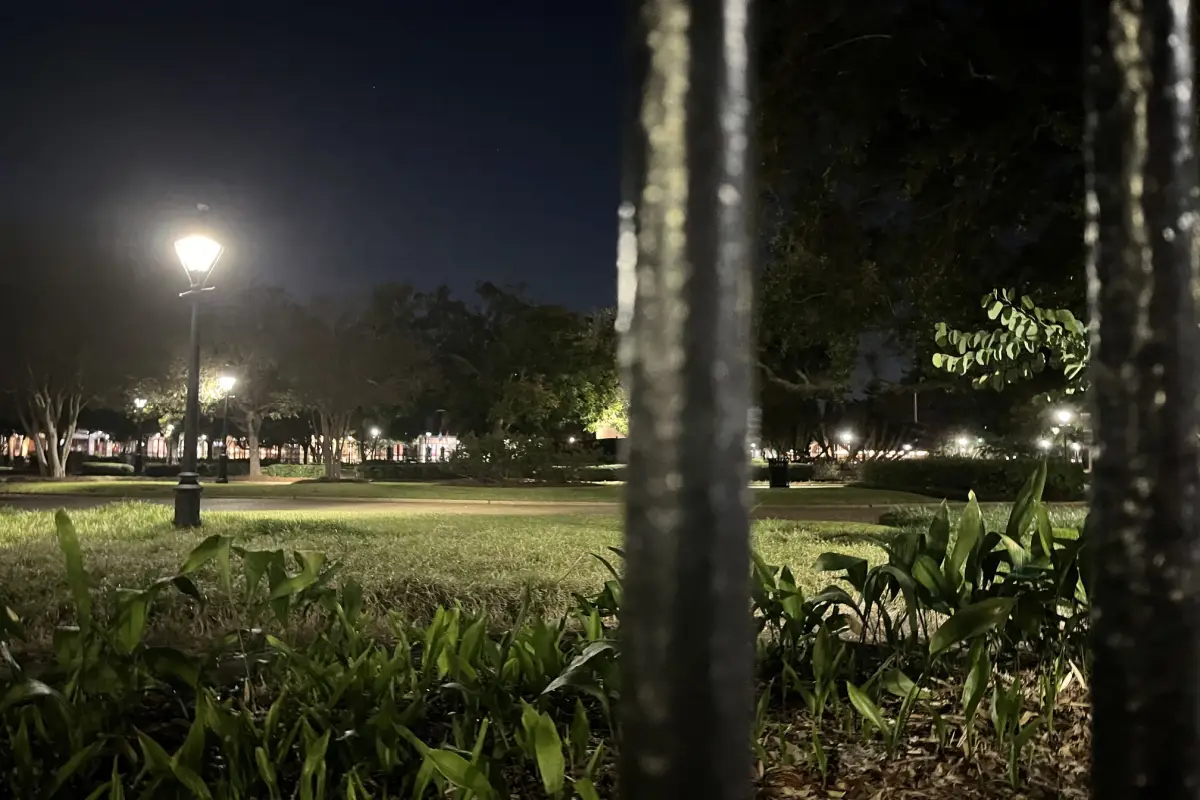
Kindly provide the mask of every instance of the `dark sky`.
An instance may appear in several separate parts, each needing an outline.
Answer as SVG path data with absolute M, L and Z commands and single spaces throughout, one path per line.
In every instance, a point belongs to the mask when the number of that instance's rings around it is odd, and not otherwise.
M 222 269 L 293 287 L 302 294 L 395 280 L 429 288 L 442 282 L 463 293 L 480 281 L 525 282 L 534 298 L 588 308 L 613 302 L 615 213 L 618 189 L 620 2 L 563 3 L 552 0 L 392 0 L 386 3 L 143 2 L 9 3 L 0 28 L 0 213 L 11 219 L 82 219 L 124 250 L 167 260 L 169 232 L 197 202 L 208 203 L 230 239 Z

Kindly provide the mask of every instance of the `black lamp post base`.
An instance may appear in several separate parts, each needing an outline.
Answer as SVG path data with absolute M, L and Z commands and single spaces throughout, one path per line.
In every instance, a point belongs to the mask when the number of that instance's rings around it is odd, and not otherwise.
M 228 457 L 222 451 L 218 461 L 218 473 L 215 482 L 219 484 L 226 484 L 229 482 L 228 477 Z
M 174 526 L 178 528 L 193 528 L 200 527 L 201 523 L 200 517 L 202 488 L 199 482 L 199 474 L 192 472 L 185 472 L 179 474 L 179 481 L 175 489 L 175 503 Z

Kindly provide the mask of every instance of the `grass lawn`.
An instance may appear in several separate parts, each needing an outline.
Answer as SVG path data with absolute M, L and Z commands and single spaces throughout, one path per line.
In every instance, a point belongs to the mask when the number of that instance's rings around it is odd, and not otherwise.
M 371 607 L 379 613 L 394 611 L 409 618 L 425 618 L 440 604 L 487 610 L 502 624 L 513 620 L 519 608 L 524 586 L 530 585 L 536 611 L 557 616 L 572 602 L 572 592 L 594 593 L 608 576 L 591 552 L 613 557 L 604 548 L 621 544 L 620 520 L 609 516 L 477 516 L 367 512 L 352 515 L 315 512 L 209 513 L 203 531 L 183 533 L 171 528 L 169 507 L 137 503 L 119 503 L 71 514 L 83 546 L 85 562 L 103 606 L 111 606 L 118 587 L 136 588 L 177 570 L 187 553 L 209 534 L 230 534 L 252 549 L 315 549 L 345 563 L 342 575 L 361 582 Z M 0 596 L 26 619 L 33 648 L 45 643 L 54 626 L 74 623 L 51 512 L 0 511 Z M 832 548 L 874 559 L 882 553 L 868 539 L 891 530 L 883 525 L 771 521 L 755 522 L 754 544 L 770 563 L 789 564 L 802 584 L 813 591 L 830 582 L 810 569 L 818 554 Z M 171 603 L 156 628 L 176 630 L 179 635 L 195 636 L 195 622 L 170 621 L 176 613 L 194 615 L 183 602 Z M 220 613 L 220 602 L 215 598 L 209 613 Z
M 171 525 L 172 510 L 164 505 L 130 502 L 71 512 L 101 609 L 113 605 L 118 587 L 139 588 L 160 577 L 175 573 L 188 552 L 211 533 L 231 535 L 249 549 L 315 549 L 344 564 L 342 575 L 362 583 L 370 606 L 379 616 L 391 611 L 412 619 L 426 619 L 438 605 L 460 604 L 468 610 L 486 610 L 503 626 L 516 617 L 525 585 L 530 587 L 535 612 L 557 616 L 570 606 L 573 592 L 594 593 L 608 576 L 592 553 L 611 555 L 604 548 L 621 544 L 621 520 L 613 515 L 473 515 L 402 512 L 383 506 L 356 512 L 294 511 L 207 513 L 202 531 L 178 532 Z M 55 626 L 74 623 L 62 558 L 55 538 L 52 512 L 0 510 L 0 597 L 28 621 L 30 648 L 45 646 Z M 790 566 L 801 586 L 816 591 L 832 581 L 810 567 L 821 553 L 831 549 L 877 561 L 883 552 L 871 541 L 898 529 L 862 523 L 761 520 L 753 524 L 753 545 L 770 563 Z M 155 627 L 166 637 L 202 638 L 205 627 L 222 627 L 238 612 L 217 595 L 211 574 L 200 580 L 213 595 L 209 610 L 200 617 L 182 601 L 169 601 Z M 933 508 L 910 508 L 889 517 L 890 524 L 907 529 L 925 529 Z M 1051 512 L 1055 527 L 1081 527 L 1083 510 L 1059 507 Z M 985 507 L 988 530 L 1004 529 L 1007 507 Z
M 491 487 L 432 483 L 372 482 L 260 482 L 236 481 L 224 485 L 208 482 L 204 484 L 205 496 L 238 498 L 375 499 L 446 501 L 583 502 L 616 503 L 622 498 L 621 484 L 598 484 L 571 486 Z M 912 493 L 830 485 L 798 485 L 790 489 L 753 488 L 753 503 L 766 506 L 821 505 L 860 505 L 883 506 L 932 502 L 928 498 Z M 0 484 L 0 494 L 46 494 L 138 498 L 171 496 L 174 479 L 162 480 L 110 479 L 51 481 L 16 481 Z

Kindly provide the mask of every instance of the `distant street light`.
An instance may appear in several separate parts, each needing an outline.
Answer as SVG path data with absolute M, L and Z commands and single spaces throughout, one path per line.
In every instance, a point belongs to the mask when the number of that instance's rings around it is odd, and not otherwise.
M 911 452 L 913 449 L 913 445 L 908 443 L 902 444 L 902 450 L 905 452 Z
M 382 432 L 379 427 L 375 426 L 375 427 L 370 428 L 369 432 L 372 439 L 371 452 L 371 459 L 375 460 L 379 454 L 377 453 L 378 447 L 378 440 Z
M 200 404 L 199 398 L 200 356 L 199 321 L 199 300 L 203 293 L 212 289 L 207 282 L 223 251 L 222 245 L 204 235 L 190 235 L 175 242 L 175 250 L 189 280 L 189 289 L 179 295 L 191 302 L 191 325 L 186 409 L 184 423 L 184 451 L 178 483 L 175 489 L 175 505 L 174 526 L 180 528 L 200 527 L 201 487 L 197 470 L 197 458 Z
M 381 434 L 381 430 L 377 427 L 373 427 L 370 431 L 370 435 L 374 438 L 378 438 Z
M 1044 438 L 1037 441 L 1037 447 L 1043 451 L 1049 451 L 1052 446 L 1052 442 L 1049 440 Z
M 228 484 L 228 457 L 227 453 L 229 404 L 231 393 L 237 382 L 236 376 L 224 375 L 218 379 L 218 386 L 225 396 L 222 424 L 220 451 L 218 457 L 218 475 L 215 482 L 222 484 Z
M 573 444 L 577 441 L 575 436 L 570 436 L 568 439 L 568 444 Z
M 1062 425 L 1067 425 L 1074 419 L 1074 410 L 1065 407 L 1054 410 L 1054 419 Z

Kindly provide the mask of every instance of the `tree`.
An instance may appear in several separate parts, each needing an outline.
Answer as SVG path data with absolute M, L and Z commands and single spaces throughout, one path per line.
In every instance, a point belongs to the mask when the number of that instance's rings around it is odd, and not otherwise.
M 5 231 L 0 237 L 4 296 L 19 298 L 27 314 L 7 331 L 5 368 L 0 377 L 26 433 L 34 443 L 40 471 L 49 477 L 63 477 L 81 409 L 95 402 L 116 403 L 123 389 L 138 378 L 161 369 L 174 332 L 162 313 L 161 297 L 171 298 L 156 280 L 138 274 L 133 267 L 91 245 L 87 236 L 53 235 L 36 227 Z
M 1018 0 L 1002 4 L 898 3 L 876 0 L 849 5 L 780 0 L 764 7 L 761 73 L 762 228 L 768 232 L 757 321 L 765 426 L 782 433 L 792 426 L 788 413 L 815 419 L 842 400 L 857 363 L 873 344 L 909 355 L 909 364 L 928 364 L 928 330 L 939 320 L 954 328 L 968 325 L 974 298 L 996 285 L 1028 285 L 1055 305 L 1073 307 L 1083 298 L 1082 180 L 1078 5 Z M 1018 41 L 1023 58 L 1010 57 Z
M 230 401 L 241 418 L 249 455 L 249 476 L 261 477 L 260 436 L 265 419 L 295 414 L 298 410 L 290 377 L 283 368 L 288 356 L 292 326 L 300 313 L 289 297 L 279 288 L 255 286 L 238 292 L 233 300 L 217 310 L 212 360 L 223 365 L 223 371 L 237 380 Z
M 381 302 L 382 295 L 393 295 L 394 287 L 386 287 L 376 292 L 371 304 L 339 303 L 320 298 L 299 311 L 286 362 L 296 402 L 312 411 L 327 479 L 340 480 L 342 448 L 361 409 L 405 405 L 416 397 L 424 379 L 427 359 L 415 336 L 406 334 L 394 304 Z
M 584 316 L 563 307 L 533 303 L 520 292 L 485 283 L 476 290 L 480 302 L 474 308 L 451 296 L 446 288 L 417 298 L 420 308 L 414 323 L 430 350 L 440 354 L 440 374 L 421 404 L 426 413 L 446 408 L 460 432 L 500 435 L 548 435 L 570 427 L 592 428 L 618 394 L 616 343 L 611 311 Z

